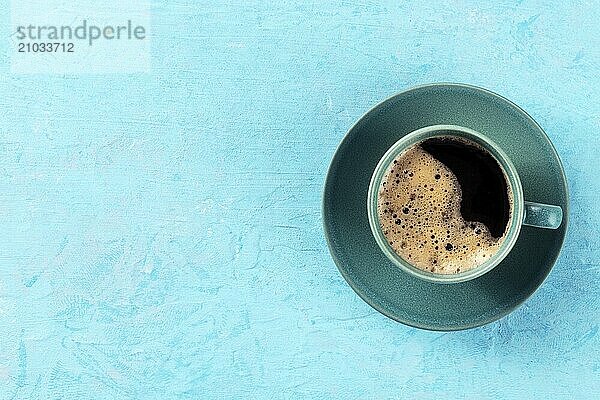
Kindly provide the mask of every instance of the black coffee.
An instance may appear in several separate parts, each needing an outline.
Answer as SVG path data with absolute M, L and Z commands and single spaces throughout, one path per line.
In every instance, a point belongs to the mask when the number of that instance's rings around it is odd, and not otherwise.
M 421 148 L 449 168 L 456 177 L 462 190 L 462 198 L 460 210 L 462 217 L 468 221 L 477 221 L 485 224 L 493 237 L 499 238 L 504 234 L 510 217 L 511 205 L 506 179 L 503 171 L 497 161 L 486 151 L 478 146 L 449 138 L 432 138 L 421 143 Z
M 495 254 L 504 240 L 512 209 L 512 193 L 502 169 L 492 155 L 473 142 L 453 137 L 443 137 L 426 140 L 406 150 L 395 159 L 386 171 L 378 197 L 378 214 L 382 230 L 393 249 L 407 261 L 419 268 L 437 273 L 451 274 L 477 267 Z

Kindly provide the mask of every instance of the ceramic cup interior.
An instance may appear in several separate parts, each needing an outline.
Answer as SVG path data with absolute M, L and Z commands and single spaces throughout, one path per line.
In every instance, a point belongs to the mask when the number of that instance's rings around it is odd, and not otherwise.
M 523 191 L 520 179 L 515 167 L 501 148 L 484 135 L 469 128 L 453 125 L 433 125 L 416 130 L 401 138 L 386 152 L 377 165 L 371 179 L 368 192 L 367 205 L 368 217 L 371 230 L 378 245 L 385 255 L 397 266 L 407 272 L 419 278 L 436 283 L 457 283 L 474 279 L 490 271 L 502 261 L 509 253 L 515 244 L 521 229 L 524 217 L 524 202 Z M 442 274 L 425 271 L 414 266 L 399 255 L 392 249 L 381 228 L 377 208 L 379 191 L 386 171 L 396 157 L 413 146 L 428 139 L 437 137 L 457 137 L 476 143 L 494 157 L 502 169 L 509 188 L 512 194 L 512 210 L 504 240 L 497 251 L 487 261 L 476 267 L 466 271 L 453 274 Z

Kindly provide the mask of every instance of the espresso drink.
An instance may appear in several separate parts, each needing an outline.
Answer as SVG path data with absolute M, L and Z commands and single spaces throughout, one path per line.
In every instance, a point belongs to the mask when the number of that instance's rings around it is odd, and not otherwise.
M 502 169 L 496 160 L 485 150 L 473 142 L 453 137 L 441 137 L 428 139 L 406 150 L 394 159 L 386 172 L 379 190 L 378 203 L 378 217 L 384 234 L 394 251 L 409 263 L 420 269 L 442 274 L 450 274 L 463 272 L 481 265 L 498 251 L 505 237 L 512 210 L 512 193 Z

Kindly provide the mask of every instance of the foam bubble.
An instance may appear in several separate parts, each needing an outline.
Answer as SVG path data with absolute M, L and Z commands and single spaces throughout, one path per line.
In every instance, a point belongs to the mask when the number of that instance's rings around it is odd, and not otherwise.
M 390 165 L 384 176 L 379 192 L 378 203 L 378 214 L 381 227 L 389 243 L 396 253 L 420 269 L 442 274 L 450 274 L 463 272 L 481 265 L 497 252 L 505 237 L 496 238 L 491 235 L 486 225 L 476 221 L 466 221 L 460 213 L 462 193 L 458 180 L 451 170 L 417 145 L 398 156 Z

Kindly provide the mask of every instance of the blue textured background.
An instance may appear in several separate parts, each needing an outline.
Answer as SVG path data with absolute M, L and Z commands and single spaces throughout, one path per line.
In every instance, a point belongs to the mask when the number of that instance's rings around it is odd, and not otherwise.
M 0 399 L 368 398 L 598 398 L 600 394 L 600 229 L 600 181 L 596 176 L 600 151 L 600 4 L 596 1 L 458 1 L 403 3 L 396 1 L 242 1 L 152 1 L 152 71 L 137 75 L 11 75 L 8 7 L 1 6 L 0 91 Z M 524 106 L 549 134 L 565 164 L 571 192 L 571 224 L 564 250 L 548 280 L 525 305 L 503 320 L 478 329 L 446 334 L 415 330 L 388 320 L 359 299 L 340 276 L 328 253 L 321 228 L 320 201 L 325 171 L 337 145 L 350 125 L 376 102 L 408 86 L 435 81 L 455 81 L 484 86 Z

